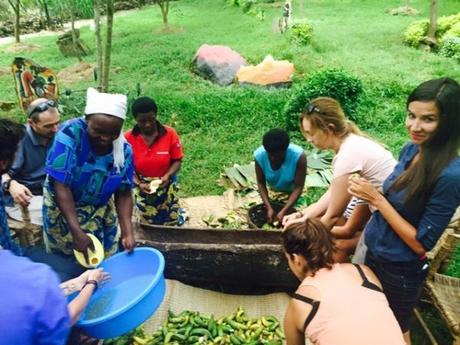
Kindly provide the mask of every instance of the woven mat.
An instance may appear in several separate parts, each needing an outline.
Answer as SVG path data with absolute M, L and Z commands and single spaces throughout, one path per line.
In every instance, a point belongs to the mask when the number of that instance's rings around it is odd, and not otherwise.
M 163 302 L 156 312 L 144 325 L 146 332 L 150 333 L 156 331 L 168 317 L 168 310 L 178 313 L 185 310 L 196 311 L 206 314 L 213 315 L 217 318 L 229 315 L 235 312 L 239 305 L 245 309 L 248 318 L 258 318 L 263 316 L 274 315 L 282 324 L 289 297 L 286 293 L 277 293 L 255 296 L 233 295 L 192 287 L 178 281 L 170 280 L 166 280 L 166 293 Z

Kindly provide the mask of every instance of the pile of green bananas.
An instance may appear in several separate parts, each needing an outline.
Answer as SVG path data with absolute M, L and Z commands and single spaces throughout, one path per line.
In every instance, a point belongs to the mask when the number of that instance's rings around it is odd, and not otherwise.
M 163 324 L 161 328 L 151 335 L 139 336 L 132 337 L 134 341 L 133 345 L 157 345 L 161 344 L 180 345 L 190 344 L 197 345 L 281 345 L 284 339 L 284 335 L 280 327 L 280 323 L 275 317 L 271 316 L 263 317 L 259 319 L 249 319 L 246 314 L 243 308 L 239 307 L 235 313 L 229 316 L 220 318 L 216 320 L 213 316 L 207 316 L 198 312 L 184 311 L 177 315 L 169 312 L 168 320 Z

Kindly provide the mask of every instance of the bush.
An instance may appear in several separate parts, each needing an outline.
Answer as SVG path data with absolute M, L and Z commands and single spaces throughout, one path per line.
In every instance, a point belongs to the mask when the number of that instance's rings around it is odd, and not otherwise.
M 299 22 L 301 23 L 296 23 L 292 25 L 291 30 L 291 40 L 296 43 L 300 45 L 308 45 L 311 41 L 313 33 L 313 29 L 312 25 L 307 22 Z
M 242 10 L 244 13 L 248 13 L 251 9 L 255 3 L 255 1 L 253 0 L 242 0 L 241 2 Z
M 341 69 L 323 69 L 309 76 L 303 84 L 292 92 L 291 96 L 284 109 L 284 113 L 288 130 L 294 130 L 298 128 L 298 117 L 304 109 L 308 102 L 317 97 L 324 96 L 333 98 L 340 102 L 348 118 L 355 120 L 355 114 L 359 102 L 359 98 L 363 91 L 362 81 L 356 77 L 349 74 Z
M 427 37 L 429 26 L 429 20 L 421 20 L 412 23 L 408 28 L 404 34 L 404 43 L 412 47 L 417 48 L 420 44 L 425 42 Z
M 460 23 L 460 13 L 457 14 L 448 16 L 444 16 L 440 18 L 439 19 L 437 23 L 437 33 L 438 35 L 442 35 L 451 29 L 455 24 Z
M 228 0 L 229 3 L 234 6 L 240 6 L 240 0 Z
M 447 37 L 443 42 L 439 51 L 439 54 L 445 57 L 457 59 L 460 63 L 460 37 Z
M 262 21 L 265 20 L 265 11 L 262 9 L 258 7 L 253 7 L 248 13 L 248 14 L 253 16 Z
M 451 26 L 449 30 L 445 32 L 445 33 L 442 38 L 442 41 L 446 39 L 451 37 L 455 37 L 460 38 L 460 20 L 459 22 Z
M 460 13 L 448 16 L 440 17 L 437 24 L 436 36 L 441 44 L 442 46 L 442 42 L 449 37 L 460 37 Z M 425 42 L 427 38 L 429 27 L 429 20 L 422 20 L 411 23 L 404 34 L 404 43 L 412 47 L 417 48 L 421 44 Z

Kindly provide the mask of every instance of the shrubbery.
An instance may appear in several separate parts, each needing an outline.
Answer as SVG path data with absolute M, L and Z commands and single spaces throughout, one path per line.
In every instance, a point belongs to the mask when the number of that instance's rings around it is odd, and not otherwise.
M 451 57 L 460 60 L 459 50 L 460 34 L 460 13 L 454 15 L 446 16 L 439 18 L 437 25 L 436 37 L 439 43 L 438 50 L 440 55 L 447 57 Z M 404 43 L 412 47 L 416 48 L 427 42 L 427 38 L 429 27 L 429 20 L 421 20 L 412 23 L 407 29 L 404 35 Z
M 265 14 L 264 10 L 254 5 L 261 1 L 259 0 L 227 0 L 230 4 L 236 6 L 241 7 L 242 11 L 247 14 L 251 15 L 261 20 L 265 20 Z M 264 1 L 262 2 L 266 2 L 268 1 Z
M 317 97 L 324 96 L 331 97 L 339 101 L 348 117 L 354 119 L 355 114 L 359 101 L 360 96 L 363 91 L 363 86 L 361 80 L 341 69 L 323 69 L 309 76 L 301 86 L 293 90 L 290 98 L 286 104 L 284 111 L 287 128 L 290 130 L 298 129 L 298 117 L 304 109 L 308 102 Z
M 244 13 L 248 13 L 251 9 L 255 2 L 254 0 L 242 0 L 241 2 L 241 6 Z
M 412 47 L 417 47 L 426 41 L 428 31 L 429 27 L 429 20 L 418 20 L 420 21 L 413 22 L 408 28 L 404 34 L 404 43 Z
M 460 13 L 453 15 L 440 17 L 437 22 L 437 34 L 440 35 L 444 35 L 448 31 L 454 26 L 459 23 L 460 23 Z
M 448 37 L 443 41 L 441 49 L 439 50 L 439 54 L 445 57 L 453 58 L 460 62 L 460 37 Z
M 456 24 L 452 25 L 449 30 L 448 29 L 442 37 L 442 41 L 443 41 L 448 38 L 452 37 L 456 37 L 460 38 L 460 19 Z
M 306 45 L 310 43 L 312 38 L 313 33 L 313 29 L 312 25 L 305 21 L 303 22 L 294 23 L 291 28 L 291 40 L 296 43 L 300 45 Z

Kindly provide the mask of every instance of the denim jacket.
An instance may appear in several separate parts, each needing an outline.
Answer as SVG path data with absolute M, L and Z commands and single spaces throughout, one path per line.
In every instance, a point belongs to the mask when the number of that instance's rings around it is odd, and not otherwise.
M 389 189 L 392 185 L 407 168 L 414 157 L 419 152 L 419 146 L 409 142 L 400 153 L 399 161 L 394 170 L 386 180 L 383 186 L 384 196 L 402 217 L 416 228 L 416 238 L 428 252 L 432 249 L 445 229 L 460 203 L 460 157 L 456 158 L 441 171 L 431 192 L 425 200 L 409 203 L 405 202 L 406 189 L 396 191 Z M 403 262 L 414 261 L 418 259 L 417 255 L 410 249 L 390 226 L 379 211 L 375 211 L 367 226 L 365 232 L 365 242 L 370 252 L 375 256 L 385 261 L 396 262 Z

